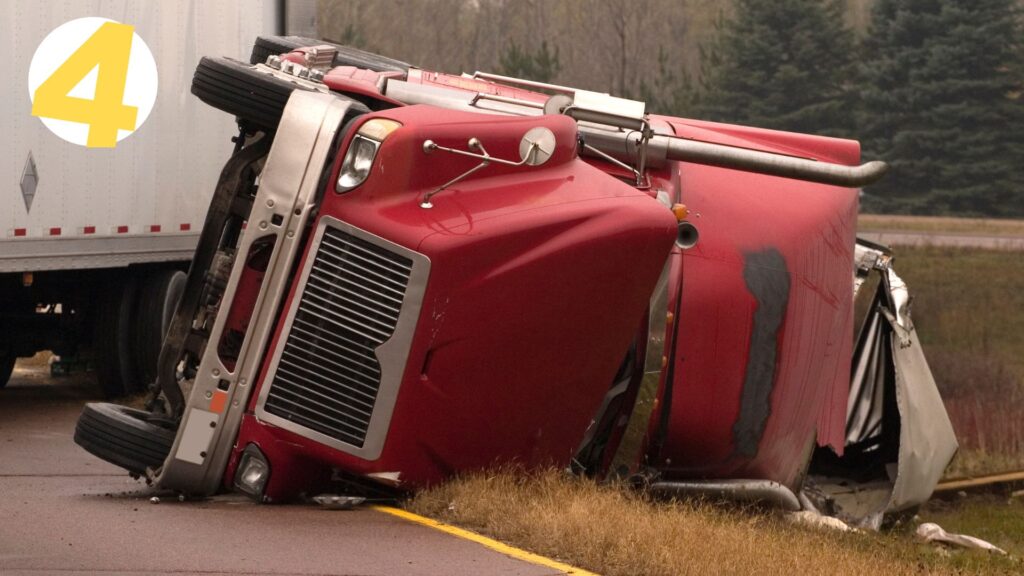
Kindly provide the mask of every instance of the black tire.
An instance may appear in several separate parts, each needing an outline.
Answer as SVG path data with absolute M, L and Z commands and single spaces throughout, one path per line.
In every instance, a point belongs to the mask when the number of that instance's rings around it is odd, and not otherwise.
M 158 360 L 163 341 L 178 303 L 184 290 L 187 277 L 183 271 L 170 269 L 156 271 L 144 279 L 139 290 L 137 306 L 134 322 L 134 345 L 139 389 L 144 389 L 154 382 L 156 377 Z
M 337 52 L 333 62 L 333 66 L 353 66 L 379 72 L 398 72 L 407 73 L 411 65 L 407 63 L 355 48 L 317 39 L 295 36 L 259 36 L 254 43 L 249 62 L 253 64 L 266 63 L 268 56 L 285 54 L 297 48 L 321 45 L 329 45 L 336 48 Z
M 193 78 L 191 92 L 207 104 L 238 117 L 247 124 L 255 128 L 271 130 L 276 128 L 292 91 L 305 88 L 298 84 L 273 76 L 255 71 L 251 65 L 224 57 L 202 57 Z
M 159 468 L 171 450 L 176 434 L 173 424 L 169 419 L 145 411 L 108 403 L 86 403 L 76 425 L 74 441 L 90 453 L 108 462 L 123 468 L 134 474 L 144 475 L 146 468 Z
M 111 283 L 111 289 L 103 293 L 99 299 L 93 339 L 97 378 L 104 397 L 111 398 L 122 396 L 131 391 L 138 389 L 136 364 L 134 358 L 133 333 L 132 326 L 136 306 L 137 282 L 136 277 L 130 276 L 122 281 Z
M 16 357 L 11 354 L 0 355 L 0 389 L 3 389 L 7 385 L 15 367 Z

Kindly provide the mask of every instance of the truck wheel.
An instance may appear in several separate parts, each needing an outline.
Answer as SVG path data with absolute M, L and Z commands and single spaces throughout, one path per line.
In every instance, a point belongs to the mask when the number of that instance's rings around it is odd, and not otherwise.
M 144 475 L 146 468 L 159 468 L 171 450 L 176 434 L 173 423 L 169 419 L 145 411 L 108 403 L 86 403 L 76 425 L 74 441 L 90 453 L 108 462 L 123 468 L 134 474 Z
M 7 384 L 13 372 L 16 360 L 16 356 L 9 354 L 0 355 L 0 389 L 3 389 Z
M 281 55 L 292 51 L 297 48 L 321 45 L 329 45 L 336 48 L 337 52 L 333 61 L 333 66 L 353 66 L 378 72 L 389 72 L 394 71 L 407 73 L 410 67 L 408 63 L 403 62 L 351 47 L 316 39 L 296 36 L 259 36 L 254 43 L 250 58 L 252 64 L 266 63 L 267 58 L 272 55 Z
M 160 270 L 145 278 L 139 290 L 137 309 L 134 322 L 135 333 L 133 339 L 138 377 L 136 382 L 140 387 L 145 388 L 155 381 L 159 356 L 163 341 L 178 303 L 184 290 L 187 275 L 179 270 Z
M 278 125 L 285 106 L 293 90 L 306 88 L 297 83 L 256 71 L 251 65 L 224 57 L 203 57 L 196 69 L 190 91 L 207 104 L 236 116 L 256 128 L 273 130 Z
M 133 277 L 127 277 L 124 281 L 112 283 L 114 288 L 100 296 L 97 311 L 93 343 L 96 360 L 96 371 L 100 387 L 105 397 L 110 398 L 122 396 L 131 391 L 138 389 L 136 365 L 134 359 L 134 352 L 132 327 L 136 304 L 137 280 Z

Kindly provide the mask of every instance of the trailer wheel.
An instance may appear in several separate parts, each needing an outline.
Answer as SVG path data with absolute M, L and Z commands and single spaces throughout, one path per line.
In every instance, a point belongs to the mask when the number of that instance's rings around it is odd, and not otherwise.
M 134 343 L 138 377 L 137 384 L 144 389 L 156 380 L 157 364 L 163 341 L 178 303 L 184 290 L 187 275 L 179 270 L 170 269 L 155 272 L 144 279 L 139 291 L 137 309 L 134 322 Z
M 236 116 L 248 124 L 256 128 L 272 130 L 276 128 L 292 91 L 305 88 L 301 85 L 287 80 L 256 71 L 251 65 L 224 57 L 203 57 L 197 67 L 192 81 L 191 92 L 207 104 Z
M 108 462 L 123 468 L 134 474 L 144 475 L 146 468 L 159 468 L 171 450 L 176 434 L 173 422 L 167 418 L 145 411 L 108 403 L 86 403 L 76 425 L 74 441 L 90 453 Z
M 336 48 L 337 52 L 333 61 L 333 66 L 353 66 L 378 72 L 390 72 L 394 71 L 407 73 L 410 67 L 408 63 L 386 57 L 352 47 L 316 39 L 296 36 L 259 36 L 254 43 L 250 58 L 252 64 L 266 63 L 267 58 L 272 55 L 281 55 L 292 51 L 297 48 L 321 45 L 329 45 Z
M 93 343 L 96 360 L 96 371 L 100 387 L 105 397 L 110 398 L 122 396 L 131 391 L 138 389 L 136 364 L 134 360 L 133 332 L 132 328 L 136 305 L 137 281 L 135 277 L 129 276 L 121 281 L 112 283 L 112 289 L 100 295 L 97 310 Z
M 16 360 L 16 356 L 9 354 L 0 355 L 0 389 L 3 389 L 7 384 L 13 372 Z

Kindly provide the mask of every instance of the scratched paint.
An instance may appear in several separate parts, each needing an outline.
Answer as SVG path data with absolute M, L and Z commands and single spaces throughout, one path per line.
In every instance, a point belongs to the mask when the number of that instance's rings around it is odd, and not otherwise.
M 777 249 L 769 248 L 764 251 L 745 253 L 743 275 L 747 288 L 757 303 L 753 316 L 748 360 L 741 397 L 741 402 L 739 415 L 733 427 L 734 443 L 738 454 L 749 457 L 756 455 L 771 410 L 770 397 L 775 379 L 777 363 L 778 336 L 785 316 L 790 290 L 790 277 L 784 257 Z

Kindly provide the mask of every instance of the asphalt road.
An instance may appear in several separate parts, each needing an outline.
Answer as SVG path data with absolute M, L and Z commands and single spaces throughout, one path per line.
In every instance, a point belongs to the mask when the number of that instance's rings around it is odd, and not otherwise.
M 549 575 L 557 572 L 505 556 L 474 543 L 373 510 L 330 511 L 311 506 L 275 506 L 255 504 L 244 498 L 230 495 L 199 502 L 181 502 L 165 496 L 158 505 L 149 502 L 153 492 L 118 469 L 89 455 L 72 442 L 74 425 L 82 404 L 91 398 L 89 382 L 81 377 L 53 379 L 42 369 L 18 370 L 6 390 L 0 390 L 0 572 L 3 576 L 52 574 L 67 575 L 293 574 L 382 575 Z

